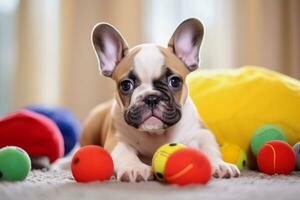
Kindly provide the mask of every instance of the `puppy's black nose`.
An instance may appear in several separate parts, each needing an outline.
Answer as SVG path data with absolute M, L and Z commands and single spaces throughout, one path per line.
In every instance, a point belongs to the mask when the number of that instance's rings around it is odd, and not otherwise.
M 145 104 L 149 105 L 150 107 L 154 107 L 159 103 L 160 99 L 160 97 L 155 95 L 148 95 L 150 96 L 146 96 L 144 99 Z

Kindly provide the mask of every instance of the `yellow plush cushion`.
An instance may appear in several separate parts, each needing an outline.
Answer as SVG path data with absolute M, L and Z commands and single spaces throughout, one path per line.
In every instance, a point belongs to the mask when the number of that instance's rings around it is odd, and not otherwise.
M 188 79 L 190 94 L 195 104 L 200 115 L 215 135 L 220 144 L 231 143 L 241 146 L 251 159 L 250 146 L 251 136 L 258 127 L 265 124 L 273 124 L 281 127 L 286 133 L 288 138 L 288 142 L 292 145 L 300 140 L 300 82 L 294 79 L 262 67 L 247 66 L 237 69 L 211 70 L 199 70 L 189 75 Z

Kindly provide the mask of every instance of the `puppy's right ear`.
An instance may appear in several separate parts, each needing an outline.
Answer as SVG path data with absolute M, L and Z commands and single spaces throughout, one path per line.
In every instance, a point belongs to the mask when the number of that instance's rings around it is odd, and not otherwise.
M 111 77 L 113 72 L 118 64 L 125 55 L 127 54 L 128 50 L 128 46 L 126 42 L 121 35 L 118 30 L 115 29 L 112 25 L 105 23 L 100 23 L 94 26 L 92 33 L 92 40 L 93 44 L 98 60 L 99 67 L 103 75 L 106 76 Z

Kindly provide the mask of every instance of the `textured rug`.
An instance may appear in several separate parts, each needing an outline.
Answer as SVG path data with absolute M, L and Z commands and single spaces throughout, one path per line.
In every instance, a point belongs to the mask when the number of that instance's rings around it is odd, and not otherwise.
M 31 172 L 29 176 L 26 180 L 19 182 L 0 182 L 0 200 L 27 200 L 49 200 L 68 199 L 72 200 L 83 199 L 103 199 L 107 200 L 118 199 L 135 200 L 133 199 L 153 200 L 166 199 L 164 200 L 201 199 L 217 200 L 225 199 L 231 200 L 236 199 L 241 200 L 278 199 L 293 200 L 300 199 L 300 172 L 294 172 L 288 176 L 277 175 L 273 176 L 269 176 L 253 171 L 244 171 L 240 178 L 226 179 L 212 179 L 207 185 L 203 186 L 196 185 L 181 187 L 170 185 L 165 185 L 157 182 L 129 183 L 123 183 L 113 180 L 105 182 L 96 182 L 85 184 L 75 182 L 72 177 L 70 171 L 43 171 L 37 170 Z

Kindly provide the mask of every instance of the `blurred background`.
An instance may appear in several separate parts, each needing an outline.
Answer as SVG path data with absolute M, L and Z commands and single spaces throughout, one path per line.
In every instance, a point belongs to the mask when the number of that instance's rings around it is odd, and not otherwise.
M 0 0 L 0 116 L 30 104 L 40 104 L 65 106 L 72 110 L 82 122 L 94 106 L 113 97 L 114 93 L 114 85 L 111 80 L 100 76 L 97 66 L 97 61 L 91 45 L 90 36 L 93 26 L 97 23 L 102 21 L 109 22 L 119 29 L 131 47 L 144 42 L 153 42 L 166 45 L 172 33 L 179 23 L 188 17 L 197 17 L 202 21 L 205 27 L 205 36 L 201 52 L 201 68 L 235 68 L 245 65 L 260 65 L 283 73 L 300 80 L 300 0 L 162 0 L 30 0 Z

